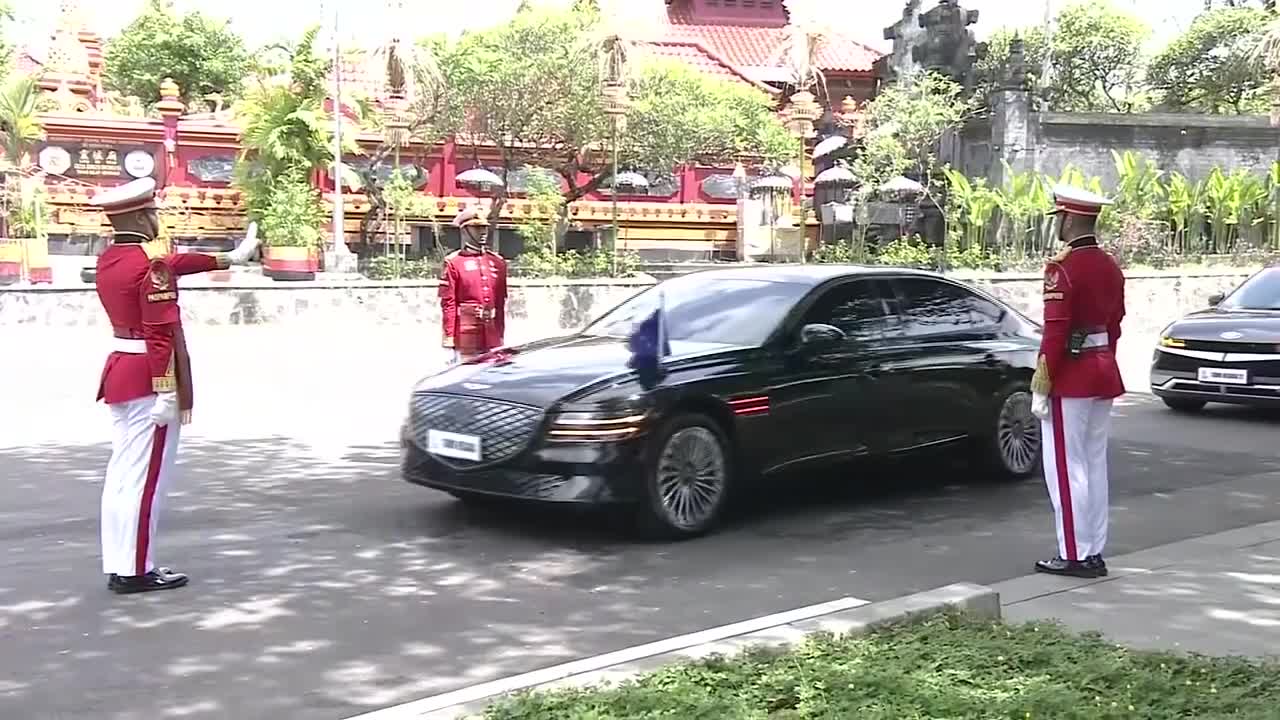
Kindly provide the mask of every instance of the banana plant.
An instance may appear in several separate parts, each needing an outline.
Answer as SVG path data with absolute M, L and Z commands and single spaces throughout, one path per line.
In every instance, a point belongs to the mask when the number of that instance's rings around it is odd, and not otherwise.
M 1114 194 L 1114 209 L 1144 219 L 1151 219 L 1159 215 L 1164 208 L 1166 189 L 1162 183 L 1163 171 L 1158 168 L 1156 164 L 1137 152 L 1129 150 L 1122 153 L 1112 150 L 1113 159 L 1117 180 Z
M 1043 246 L 1044 215 L 1053 207 L 1051 190 L 1037 172 L 1014 173 L 1006 161 L 1003 172 L 1008 179 L 1004 188 L 996 190 L 995 199 L 1002 215 L 1001 224 L 1007 241 L 1005 249 L 1023 257 L 1031 250 L 1039 251 Z
M 1203 231 L 1205 212 L 1203 183 L 1193 183 L 1180 173 L 1174 172 L 1170 176 L 1166 186 L 1166 190 L 1169 214 L 1174 233 L 1174 240 L 1179 252 L 1184 254 L 1191 251 L 1190 244 L 1191 237 L 1199 237 Z
M 995 193 L 987 187 L 984 179 L 971 180 L 963 174 L 949 167 L 943 167 L 943 173 L 948 185 L 951 211 L 956 217 L 948 218 L 949 222 L 959 221 L 963 228 L 963 250 L 975 244 L 981 247 L 985 246 L 987 230 L 997 206 Z

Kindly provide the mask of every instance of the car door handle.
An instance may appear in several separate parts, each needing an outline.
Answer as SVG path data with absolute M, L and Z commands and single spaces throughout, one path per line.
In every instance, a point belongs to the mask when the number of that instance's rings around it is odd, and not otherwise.
M 997 355 L 993 353 L 987 352 L 983 357 L 982 363 L 987 366 L 994 366 L 999 363 L 999 359 Z

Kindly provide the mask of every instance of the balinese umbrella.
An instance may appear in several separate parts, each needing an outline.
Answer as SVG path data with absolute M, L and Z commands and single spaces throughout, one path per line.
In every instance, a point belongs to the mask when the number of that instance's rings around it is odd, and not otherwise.
M 642 175 L 636 172 L 627 171 L 618 173 L 612 185 L 615 186 L 637 188 L 647 188 L 651 185 L 648 179 Z
M 772 175 L 764 177 L 753 182 L 751 186 L 753 190 L 782 191 L 790 191 L 795 181 L 783 175 Z
M 813 155 L 815 159 L 823 157 L 832 153 L 844 147 L 848 144 L 848 140 L 845 136 L 835 135 L 826 138 L 819 142 L 814 148 Z
M 879 191 L 887 193 L 912 193 L 919 194 L 924 192 L 924 188 L 919 182 L 903 176 L 896 176 L 880 186 Z
M 814 181 L 815 185 L 820 186 L 851 186 L 856 184 L 856 179 L 852 172 L 843 166 L 836 166 L 820 172 Z
M 461 183 L 468 185 L 493 187 L 505 185 L 503 179 L 493 172 L 483 168 L 473 168 L 462 172 L 457 175 L 456 180 Z

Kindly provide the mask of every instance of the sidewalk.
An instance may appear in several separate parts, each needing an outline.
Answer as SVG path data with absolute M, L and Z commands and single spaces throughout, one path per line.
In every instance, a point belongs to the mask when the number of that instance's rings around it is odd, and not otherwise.
M 1131 647 L 1215 655 L 1280 656 L 1280 522 L 1270 522 L 1167 545 L 1108 559 L 1109 577 L 1083 580 L 1035 574 L 992 585 L 1000 595 L 1003 616 L 1009 623 L 1053 618 L 1078 631 L 1097 631 L 1114 641 Z

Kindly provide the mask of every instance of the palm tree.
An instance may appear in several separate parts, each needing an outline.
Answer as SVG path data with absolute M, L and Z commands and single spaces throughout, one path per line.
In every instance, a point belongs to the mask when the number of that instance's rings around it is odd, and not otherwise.
M 8 80 L 0 90 L 0 142 L 3 146 L 5 158 L 11 165 L 24 165 L 27 161 L 26 157 L 32 145 L 45 137 L 38 115 L 38 108 L 40 96 L 39 89 L 34 78 L 28 76 L 16 75 Z

